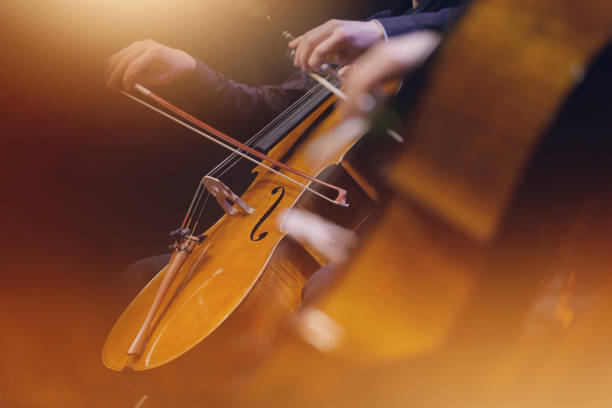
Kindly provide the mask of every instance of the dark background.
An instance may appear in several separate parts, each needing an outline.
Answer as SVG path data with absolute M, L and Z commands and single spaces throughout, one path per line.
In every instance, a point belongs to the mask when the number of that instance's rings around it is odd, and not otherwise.
M 114 373 L 102 366 L 100 355 L 105 336 L 125 304 L 125 294 L 117 283 L 118 274 L 133 261 L 165 251 L 169 231 L 178 226 L 201 176 L 227 153 L 104 87 L 104 59 L 135 40 L 149 38 L 188 51 L 232 78 L 252 84 L 278 83 L 294 69 L 283 53 L 286 46 L 279 33 L 285 28 L 297 34 L 332 17 L 360 19 L 392 3 L 339 0 L 246 2 L 109 0 L 105 2 L 65 0 L 52 2 L 5 1 L 0 32 L 2 40 L 2 98 L 1 129 L 2 253 L 0 259 L 2 298 L 0 310 L 0 407 L 40 407 L 133 406 L 136 398 Z

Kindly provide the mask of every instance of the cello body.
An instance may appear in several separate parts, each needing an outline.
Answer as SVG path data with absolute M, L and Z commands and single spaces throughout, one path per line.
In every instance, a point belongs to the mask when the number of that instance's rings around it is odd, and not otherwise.
M 205 233 L 205 238 L 195 246 L 173 279 L 157 312 L 141 353 L 134 355 L 128 352 L 169 268 L 164 268 L 137 296 L 118 319 L 107 338 L 102 354 L 103 364 L 114 370 L 132 369 L 122 373 L 142 394 L 151 395 L 153 402 L 165 406 L 170 403 L 182 406 L 199 406 L 204 400 L 210 407 L 221 403 L 233 395 L 263 358 L 271 352 L 279 325 L 300 306 L 302 288 L 305 281 L 325 260 L 321 255 L 289 238 L 277 226 L 279 213 L 297 205 L 335 218 L 348 228 L 355 228 L 367 218 L 373 204 L 369 198 L 338 164 L 353 143 L 341 148 L 330 161 L 313 166 L 306 153 L 309 146 L 316 143 L 336 124 L 334 113 L 329 114 L 335 98 L 329 98 L 294 129 L 269 152 L 269 156 L 305 173 L 335 179 L 348 190 L 349 199 L 356 204 L 347 208 L 332 205 L 260 166 L 254 169 L 256 177 L 241 199 L 255 209 L 252 214 L 225 215 Z

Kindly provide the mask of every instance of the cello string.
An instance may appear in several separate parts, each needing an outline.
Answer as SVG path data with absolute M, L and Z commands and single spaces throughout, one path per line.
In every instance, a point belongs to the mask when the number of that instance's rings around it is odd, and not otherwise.
M 269 130 L 286 119 L 287 117 L 302 105 L 305 101 L 329 91 L 318 83 L 317 83 L 290 106 L 277 116 L 245 143 L 246 144 L 251 146 L 268 134 Z M 221 162 L 206 175 L 213 175 L 220 179 L 225 174 L 242 160 L 242 157 L 234 153 L 232 153 Z M 196 223 L 199 221 L 203 213 L 202 209 L 196 219 Z M 205 206 L 206 202 L 202 205 Z M 239 151 L 243 151 L 241 148 Z
M 308 98 L 313 94 L 313 98 L 329 91 L 318 83 L 311 88 L 287 109 L 281 114 L 276 117 L 274 121 L 278 122 L 296 109 Z M 241 161 L 243 158 L 235 154 L 231 154 L 221 163 L 212 170 L 208 175 L 214 174 L 219 179 Z M 255 142 L 261 139 L 261 137 L 265 136 L 266 128 L 269 128 L 275 125 L 275 123 L 271 123 L 251 138 L 247 143 L 251 145 Z M 196 223 L 199 221 L 203 213 L 203 207 L 198 216 Z M 206 202 L 202 205 L 206 206 Z
M 214 143 L 238 154 L 244 158 L 252 162 L 285 179 L 291 183 L 297 185 L 319 197 L 335 205 L 348 206 L 343 200 L 345 191 L 324 181 L 319 180 L 313 177 L 299 171 L 283 165 L 292 172 L 297 172 L 298 176 L 306 178 L 310 181 L 305 184 L 275 169 L 268 165 L 261 162 L 236 148 L 231 146 L 211 135 L 195 127 L 180 120 L 158 108 L 126 92 L 121 90 L 124 95 L 177 123 L 206 138 Z M 337 190 L 338 194 L 337 199 L 332 199 L 306 185 L 315 182 Z
M 206 196 L 200 210 L 197 218 L 196 219 L 195 224 L 192 230 L 193 231 L 193 235 L 197 236 L 196 231 L 196 229 L 203 214 L 203 212 L 206 206 L 206 204 L 211 194 L 209 193 L 211 192 L 207 192 Z
M 326 89 L 318 83 L 310 89 L 288 108 L 276 117 L 262 129 L 251 138 L 245 144 L 249 145 L 258 141 L 262 138 L 267 135 L 271 127 L 275 126 L 283 120 L 299 107 L 311 94 L 317 92 L 317 95 L 312 95 L 313 96 L 318 96 Z M 209 174 L 210 175 L 215 174 L 215 172 L 220 170 L 229 161 L 239 156 L 234 153 L 232 153 L 222 162 L 213 169 Z
M 318 82 L 287 108 L 273 119 L 244 144 L 252 145 L 268 134 L 271 128 L 282 122 L 288 116 L 302 105 L 308 99 L 312 96 L 320 96 L 325 90 Z M 229 155 L 213 169 L 206 174 L 209 175 L 214 175 L 222 171 L 217 177 L 218 179 L 223 175 L 240 161 L 241 157 L 234 153 Z M 195 208 L 193 201 L 187 212 L 186 217 L 189 217 L 189 226 L 198 207 L 199 207 L 202 195 L 200 194 L 195 203 Z M 196 220 L 196 225 L 200 219 L 204 209 L 202 207 Z M 196 191 L 196 196 L 202 187 L 201 182 Z M 202 206 L 206 205 L 207 198 Z M 233 163 L 228 166 L 231 160 Z
M 225 174 L 225 173 L 239 162 L 242 158 L 234 154 L 233 154 L 229 156 L 228 155 L 228 159 L 232 159 L 234 160 L 232 164 L 227 165 L 227 160 L 222 163 L 211 171 L 211 174 L 221 171 L 224 166 L 229 166 L 222 171 L 221 175 Z M 318 88 L 315 90 L 319 93 L 316 96 L 320 95 L 328 90 L 324 87 L 318 84 L 310 89 Z M 257 134 L 258 139 L 264 136 Z M 301 99 L 310 96 L 308 95 L 304 95 Z
M 297 100 L 294 104 L 277 116 L 269 123 L 246 142 L 247 145 L 251 145 L 258 141 L 262 138 L 267 134 L 271 127 L 276 126 L 284 117 L 289 115 L 297 106 L 309 95 L 305 94 Z M 219 170 L 225 164 L 238 155 L 232 153 L 222 162 L 217 165 L 209 174 L 210 175 Z
M 268 131 L 282 121 L 300 106 L 306 100 L 314 93 L 320 94 L 326 90 L 319 84 L 317 84 L 311 88 L 288 108 L 278 115 L 246 142 L 246 146 L 251 145 L 267 135 Z M 261 164 L 246 154 L 243 149 L 229 149 L 235 152 L 231 154 L 208 173 L 209 175 L 217 173 L 222 170 L 221 176 L 223 175 L 238 163 L 243 157 L 253 161 L 257 164 Z M 185 216 L 182 226 L 187 222 L 187 227 L 191 226 L 196 211 L 200 204 L 203 195 L 201 182 L 198 187 Z M 125 95 L 163 115 L 195 131 L 192 127 L 172 116 L 121 90 Z M 196 226 L 202 215 L 205 206 L 208 199 L 208 194 L 196 219 Z M 278 174 L 296 183 L 309 190 L 311 189 L 304 185 L 280 173 Z M 322 194 L 317 194 L 329 201 L 333 201 Z
M 192 200 L 191 204 L 187 212 L 188 217 L 189 215 L 189 220 L 187 224 L 186 228 L 189 228 L 192 222 L 194 213 L 197 208 L 198 208 L 200 201 L 201 197 L 203 193 L 202 183 L 200 182 Z M 195 208 L 194 205 L 194 201 L 195 203 Z M 197 200 L 196 202 L 196 198 L 197 196 Z
M 274 118 L 258 132 L 245 142 L 246 145 L 251 145 L 264 136 L 268 132 L 270 128 L 274 126 L 282 120 L 298 107 L 309 95 L 316 91 L 318 87 L 317 84 L 310 89 L 288 108 Z M 186 227 L 188 228 L 199 205 L 200 205 L 201 195 L 198 195 L 202 188 L 202 184 L 198 182 L 198 186 L 186 213 L 185 217 L 181 226 L 182 228 Z M 213 175 L 226 165 L 238 155 L 233 153 L 229 155 L 214 168 L 205 175 Z

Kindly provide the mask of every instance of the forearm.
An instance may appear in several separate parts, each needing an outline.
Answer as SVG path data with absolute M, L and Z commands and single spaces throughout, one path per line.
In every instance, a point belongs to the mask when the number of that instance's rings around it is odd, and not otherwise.
M 308 76 L 297 72 L 280 85 L 251 86 L 232 80 L 213 70 L 201 61 L 197 61 L 197 66 L 194 72 L 182 81 L 180 85 L 186 96 L 193 113 L 203 120 L 231 135 L 244 139 L 253 134 L 305 93 L 312 84 Z

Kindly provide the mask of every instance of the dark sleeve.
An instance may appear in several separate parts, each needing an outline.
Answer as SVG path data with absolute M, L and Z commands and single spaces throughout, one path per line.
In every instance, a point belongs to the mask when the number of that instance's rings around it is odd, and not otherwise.
M 460 11 L 461 7 L 443 8 L 436 12 L 417 13 L 413 14 L 382 18 L 376 18 L 384 28 L 388 37 L 404 34 L 420 30 L 430 29 L 442 31 Z
M 389 17 L 391 16 L 392 12 L 391 10 L 384 10 L 379 12 L 369 17 L 368 20 L 384 18 Z
M 197 60 L 196 71 L 181 82 L 180 87 L 185 96 L 193 114 L 200 119 L 225 132 L 232 136 L 243 139 L 253 134 L 289 106 L 313 86 L 313 82 L 309 76 L 301 71 L 296 72 L 280 85 L 251 86 L 232 80 L 213 70 L 201 61 Z

